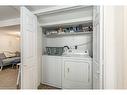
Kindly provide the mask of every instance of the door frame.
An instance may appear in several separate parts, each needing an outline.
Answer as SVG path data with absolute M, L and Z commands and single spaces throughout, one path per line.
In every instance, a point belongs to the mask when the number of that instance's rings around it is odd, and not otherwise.
M 102 22 L 102 23 L 100 27 L 103 28 L 100 30 L 103 30 L 103 34 L 104 32 L 103 37 L 102 35 L 104 41 L 102 42 L 104 42 L 103 45 L 105 47 L 101 47 L 105 50 L 102 51 L 104 55 L 102 56 L 104 57 L 102 69 L 103 75 L 104 80 L 103 78 L 102 82 L 103 88 L 101 89 L 106 89 L 115 88 L 116 86 L 117 81 L 114 79 L 116 78 L 115 69 L 114 58 L 115 60 L 114 55 L 114 51 L 113 49 L 115 48 L 112 48 L 114 41 L 113 37 L 114 33 L 111 32 L 114 31 L 114 23 L 112 22 L 114 14 L 113 15 L 114 11 L 113 7 L 105 6 L 100 6 L 103 7 L 102 11 L 103 11 L 100 17 L 101 17 L 101 19 L 105 20 L 103 21 Z M 22 63 L 22 56 L 23 52 L 22 52 L 21 53 L 21 62 Z M 109 78 L 109 75 L 111 79 L 115 81 L 111 81 Z M 22 51 L 22 44 L 21 45 L 21 52 Z M 20 20 L 20 23 L 22 23 L 22 20 Z M 22 26 L 21 26 L 20 30 L 21 28 L 21 30 L 22 32 Z M 21 35 L 23 35 L 23 33 L 21 32 Z M 21 41 L 23 40 L 21 37 Z M 126 15 L 125 13 L 124 17 Z M 108 22 L 111 21 L 110 23 Z M 22 68 L 22 64 L 21 65 Z M 124 49 L 125 51 L 125 48 Z

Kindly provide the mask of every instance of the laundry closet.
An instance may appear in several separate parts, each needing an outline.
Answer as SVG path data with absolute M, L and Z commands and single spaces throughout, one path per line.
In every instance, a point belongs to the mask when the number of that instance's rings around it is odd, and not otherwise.
M 32 85 L 34 86 L 40 83 L 37 83 L 38 80 L 42 84 L 44 84 L 58 88 L 65 89 L 87 89 L 102 88 L 102 83 L 103 79 L 101 73 L 100 74 L 101 70 L 100 64 L 101 66 L 99 59 L 101 51 L 100 50 L 100 44 L 101 44 L 99 35 L 100 36 L 101 35 L 100 30 L 100 13 L 101 9 L 100 7 L 90 6 L 77 6 L 73 7 L 56 10 L 57 11 L 51 11 L 37 14 L 30 17 L 37 20 L 37 22 L 34 22 L 34 20 L 30 21 L 28 24 L 36 23 L 37 27 L 34 26 L 28 29 L 24 29 L 27 31 L 29 30 L 31 31 L 38 30 L 38 32 L 34 35 L 37 35 L 37 37 L 33 38 L 38 40 L 35 42 L 31 40 L 31 45 L 27 50 L 26 54 L 28 51 L 35 56 L 37 54 L 36 58 L 33 62 L 32 60 L 30 61 L 34 63 L 36 59 L 38 63 L 38 66 L 35 66 L 35 64 L 31 65 L 31 69 L 33 65 L 34 67 L 35 72 L 29 76 L 31 79 L 36 71 L 37 75 L 34 76 L 39 78 L 37 79 L 39 80 L 34 79 L 32 80 L 36 83 Z M 38 51 L 33 52 L 29 50 L 34 48 Z M 33 47 L 32 46 L 34 43 L 38 45 L 34 47 Z M 30 36 L 35 34 L 32 34 L 30 31 Z M 24 86 L 25 85 L 27 84 L 23 82 Z M 26 70 L 24 68 L 23 71 L 25 71 Z M 22 9 L 23 13 L 24 9 Z M 28 71 L 27 69 L 26 72 Z M 26 74 L 25 72 L 23 73 Z

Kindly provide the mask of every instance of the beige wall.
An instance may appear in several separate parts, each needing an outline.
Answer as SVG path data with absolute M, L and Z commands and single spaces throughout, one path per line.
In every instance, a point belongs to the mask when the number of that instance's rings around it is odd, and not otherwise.
M 11 52 L 16 51 L 20 51 L 20 40 L 18 36 L 11 35 L 0 33 L 0 52 L 7 51 L 13 51 Z

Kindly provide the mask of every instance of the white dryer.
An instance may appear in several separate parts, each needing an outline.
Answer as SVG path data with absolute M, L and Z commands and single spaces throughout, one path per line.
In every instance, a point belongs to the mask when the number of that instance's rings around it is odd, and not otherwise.
M 92 87 L 92 58 L 88 55 L 88 51 L 87 50 L 83 53 L 85 54 L 79 54 L 63 55 L 62 70 L 62 88 L 65 89 L 91 89 Z

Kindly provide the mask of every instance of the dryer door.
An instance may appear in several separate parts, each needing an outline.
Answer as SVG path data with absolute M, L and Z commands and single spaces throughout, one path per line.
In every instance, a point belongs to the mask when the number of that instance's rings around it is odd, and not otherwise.
M 68 60 L 65 59 L 63 65 L 64 63 L 63 69 L 64 73 L 63 76 L 64 74 L 63 79 L 63 88 L 67 88 L 74 89 L 74 88 L 79 89 L 84 89 L 82 88 L 87 89 L 88 89 L 92 88 L 91 79 L 91 63 L 80 60 L 76 60 L 72 59 Z

